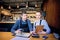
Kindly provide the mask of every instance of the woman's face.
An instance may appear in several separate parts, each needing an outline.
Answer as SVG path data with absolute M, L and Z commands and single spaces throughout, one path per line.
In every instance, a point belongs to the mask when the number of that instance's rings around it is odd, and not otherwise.
M 38 12 L 36 14 L 36 19 L 40 19 L 41 18 L 41 14 L 42 13 Z
M 22 17 L 22 19 L 26 20 L 27 18 L 27 14 L 23 14 Z

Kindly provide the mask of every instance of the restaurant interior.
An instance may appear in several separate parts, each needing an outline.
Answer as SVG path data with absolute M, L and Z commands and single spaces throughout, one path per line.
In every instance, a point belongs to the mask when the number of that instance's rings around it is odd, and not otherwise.
M 60 0 L 0 0 L 0 40 L 9 40 L 12 39 L 14 36 L 12 36 L 12 34 L 11 34 L 11 29 L 16 21 L 16 20 L 19 20 L 20 19 L 20 16 L 22 14 L 22 12 L 26 12 L 28 16 L 28 19 L 30 19 L 31 20 L 31 23 L 33 25 L 34 21 L 36 20 L 35 14 L 37 11 L 42 11 L 42 18 L 46 20 L 49 26 L 49 27 L 51 29 L 51 35 L 53 35 L 53 36 L 51 36 L 51 38 L 47 38 L 47 40 L 59 40 L 60 39 L 60 31 L 59 30 L 60 30 L 60 18 L 59 18 L 60 17 Z M 52 34 L 57 33 L 59 37 L 58 39 L 54 37 L 54 35 Z M 37 39 L 31 38 L 30 40 L 33 40 L 33 39 L 35 40 L 40 40 L 36 38 Z M 50 37 L 50 36 L 49 37 Z M 42 39 L 41 40 L 42 40 Z

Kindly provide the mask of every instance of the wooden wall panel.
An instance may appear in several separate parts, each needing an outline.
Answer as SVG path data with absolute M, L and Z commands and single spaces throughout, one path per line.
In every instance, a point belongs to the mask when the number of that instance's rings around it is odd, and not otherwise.
M 60 5 L 58 4 L 60 4 L 59 0 L 49 0 L 45 2 L 44 5 L 43 9 L 46 11 L 46 19 L 50 26 L 57 28 L 60 28 L 60 18 L 59 20 L 60 14 Z

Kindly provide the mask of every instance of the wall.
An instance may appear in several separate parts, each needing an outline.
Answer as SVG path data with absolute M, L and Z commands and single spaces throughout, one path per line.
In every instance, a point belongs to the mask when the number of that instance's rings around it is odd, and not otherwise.
M 43 8 L 46 12 L 46 19 L 50 26 L 55 27 L 53 28 L 58 28 L 59 30 L 60 26 L 60 18 L 59 20 L 60 14 L 60 1 L 58 0 L 48 0 L 44 2 Z

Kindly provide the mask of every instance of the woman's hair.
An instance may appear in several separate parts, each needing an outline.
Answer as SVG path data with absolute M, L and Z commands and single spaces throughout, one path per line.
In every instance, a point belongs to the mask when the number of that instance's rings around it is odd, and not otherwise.
M 40 13 L 41 15 L 41 19 L 43 19 L 42 12 L 43 11 L 38 11 L 35 13 Z
M 38 11 L 35 13 L 40 13 L 42 16 L 42 11 Z

